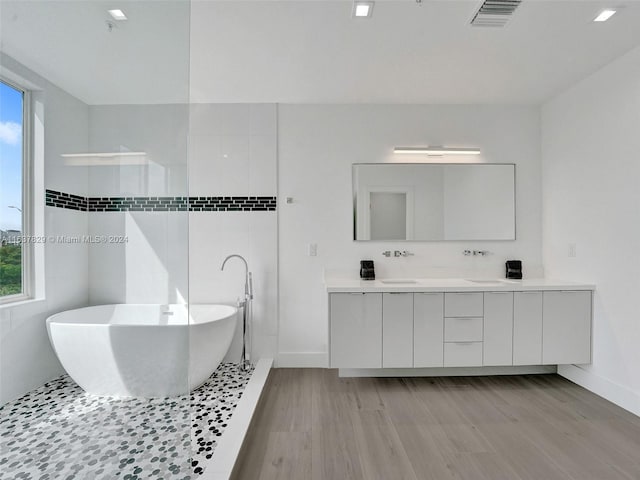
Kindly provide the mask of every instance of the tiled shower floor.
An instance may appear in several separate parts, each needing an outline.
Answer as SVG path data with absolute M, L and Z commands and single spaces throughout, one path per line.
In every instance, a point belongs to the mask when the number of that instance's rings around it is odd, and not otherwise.
M 63 479 L 68 480 L 110 479 L 119 478 L 128 480 L 151 479 L 196 479 L 203 471 L 203 463 L 212 457 L 215 447 L 233 412 L 252 373 L 242 371 L 237 364 L 221 364 L 208 381 L 190 395 L 168 399 L 121 399 L 86 395 L 66 374 L 0 408 L 0 479 L 43 480 Z

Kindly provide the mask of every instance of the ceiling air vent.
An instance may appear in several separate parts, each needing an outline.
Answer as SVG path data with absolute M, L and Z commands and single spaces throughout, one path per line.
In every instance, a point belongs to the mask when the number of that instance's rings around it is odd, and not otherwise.
M 507 23 L 522 0 L 485 0 L 471 21 L 471 25 L 482 27 L 504 27 Z

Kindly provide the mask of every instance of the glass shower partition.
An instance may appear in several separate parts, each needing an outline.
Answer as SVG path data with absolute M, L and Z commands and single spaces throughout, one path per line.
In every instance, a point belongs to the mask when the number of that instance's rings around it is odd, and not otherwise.
M 23 139 L 27 147 L 24 213 L 30 234 L 41 234 L 41 241 L 35 240 L 27 277 L 32 302 L 27 307 L 7 305 L 4 311 L 30 327 L 26 340 L 3 328 L 3 349 L 0 382 L 4 407 L 0 412 L 2 433 L 0 456 L 12 474 L 69 478 L 187 478 L 192 474 L 189 380 L 188 184 L 189 74 L 190 1 L 121 1 L 116 5 L 107 1 L 47 1 L 0 1 L 0 79 L 22 87 L 29 98 L 29 126 Z M 72 328 L 53 334 L 55 353 L 48 341 L 46 318 L 56 313 L 95 306 L 102 308 L 83 310 Z M 13 342 L 25 342 L 17 352 L 4 347 Z M 0 205 L 0 220 L 9 212 L 7 205 Z

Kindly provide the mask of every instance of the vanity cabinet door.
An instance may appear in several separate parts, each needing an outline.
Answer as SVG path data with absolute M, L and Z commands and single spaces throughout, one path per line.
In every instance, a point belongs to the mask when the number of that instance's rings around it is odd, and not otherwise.
M 444 293 L 415 293 L 413 298 L 414 304 L 414 333 L 413 340 L 414 360 L 413 367 L 442 367 L 444 355 L 443 347 L 444 335 Z
M 382 302 L 383 308 L 382 364 L 383 368 L 404 368 L 413 366 L 413 330 L 414 314 L 413 293 L 384 293 Z
M 504 366 L 513 364 L 513 292 L 488 292 L 484 294 L 484 334 L 483 357 L 483 365 L 488 366 Z
M 382 368 L 382 293 L 330 293 L 330 363 L 332 368 Z
M 542 365 L 542 326 L 543 322 L 542 317 L 543 313 L 542 308 L 543 299 L 542 292 L 538 291 L 514 292 L 514 319 L 513 342 L 513 365 Z
M 591 291 L 546 291 L 543 295 L 543 343 L 542 356 L 543 364 L 585 364 L 591 362 Z

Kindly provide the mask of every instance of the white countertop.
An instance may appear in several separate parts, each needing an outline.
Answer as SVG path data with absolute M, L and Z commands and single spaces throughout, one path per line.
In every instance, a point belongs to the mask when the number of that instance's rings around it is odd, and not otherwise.
M 493 280 L 481 279 L 481 283 L 476 283 L 467 279 L 457 278 L 445 278 L 377 279 L 370 282 L 352 278 L 325 278 L 325 284 L 328 293 L 347 292 L 461 292 L 477 291 L 481 292 L 490 291 L 520 291 L 553 290 L 559 291 L 566 290 L 572 291 L 579 290 L 595 290 L 595 285 L 543 278 L 539 279 L 508 280 L 504 279 L 497 279 Z M 402 280 L 410 280 L 416 283 L 395 283 Z M 388 280 L 394 283 L 383 283 Z

